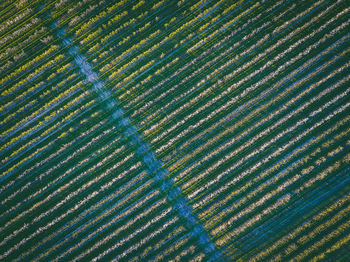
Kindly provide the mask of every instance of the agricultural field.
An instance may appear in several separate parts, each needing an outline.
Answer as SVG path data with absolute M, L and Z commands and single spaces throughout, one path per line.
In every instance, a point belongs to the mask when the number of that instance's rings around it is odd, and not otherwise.
M 350 261 L 350 1 L 344 0 L 112 0 L 1 0 L 0 5 L 0 261 Z

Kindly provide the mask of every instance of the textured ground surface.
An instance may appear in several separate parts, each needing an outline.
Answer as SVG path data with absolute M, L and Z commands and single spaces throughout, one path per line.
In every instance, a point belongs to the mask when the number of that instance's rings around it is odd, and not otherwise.
M 348 261 L 350 233 L 350 73 L 349 69 L 350 55 L 350 2 L 345 0 L 279 1 L 232 0 L 93 1 L 2 0 L 0 7 L 0 261 L 271 261 Z

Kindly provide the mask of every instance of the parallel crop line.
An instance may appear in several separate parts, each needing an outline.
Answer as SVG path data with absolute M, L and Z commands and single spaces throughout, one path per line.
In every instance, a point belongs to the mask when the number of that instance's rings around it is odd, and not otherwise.
M 236 141 L 242 137 L 249 134 L 253 130 L 265 122 L 270 120 L 281 112 L 286 110 L 290 106 L 294 100 L 289 100 L 283 107 L 276 111 L 269 114 L 269 116 L 262 119 L 239 135 L 239 136 L 231 139 L 213 151 L 209 152 L 206 156 L 195 163 L 190 167 L 181 172 L 176 176 L 175 181 L 179 181 L 185 177 L 188 173 L 208 159 L 215 155 L 219 152 L 225 149 L 229 145 Z M 266 108 L 271 104 L 276 101 L 280 99 L 287 93 L 288 93 L 300 85 L 310 77 L 303 79 L 299 81 L 290 88 L 281 93 L 277 97 L 265 104 L 264 104 L 254 111 L 250 113 L 247 117 L 235 124 L 234 126 L 227 129 L 208 141 L 203 145 L 196 149 L 191 153 L 180 159 L 181 163 L 175 163 L 174 165 L 178 166 L 199 153 L 209 146 L 227 133 L 231 132 L 235 129 L 240 125 L 245 122 L 260 111 Z M 330 51 L 338 46 L 348 38 L 344 38 L 342 41 L 328 48 L 317 56 L 311 59 L 304 64 L 303 67 L 307 67 L 320 57 L 326 54 Z M 301 97 L 317 86 L 314 83 L 312 86 L 301 93 L 298 97 Z M 278 87 L 280 83 L 276 83 L 272 88 Z M 319 69 L 313 73 L 315 75 L 321 70 Z M 328 62 L 324 67 L 328 66 L 332 62 Z M 294 71 L 294 75 L 301 68 Z M 173 170 L 174 167 L 171 167 L 170 170 Z M 345 67 L 338 71 L 342 71 Z M 333 59 L 334 62 L 337 59 Z M 323 83 L 320 80 L 319 83 Z

